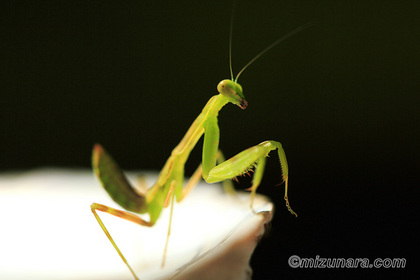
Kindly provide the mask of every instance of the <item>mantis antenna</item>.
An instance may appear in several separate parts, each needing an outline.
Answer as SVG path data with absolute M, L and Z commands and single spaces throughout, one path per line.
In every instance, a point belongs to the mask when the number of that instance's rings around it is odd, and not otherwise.
M 234 2 L 233 8 L 230 25 L 229 49 L 229 62 L 231 78 L 232 81 L 237 82 L 239 76 L 243 73 L 245 69 L 249 66 L 264 54 L 274 47 L 287 39 L 292 36 L 315 24 L 315 22 L 310 22 L 303 25 L 291 31 L 277 40 L 272 43 L 263 50 L 252 59 L 240 70 L 235 79 L 233 79 L 232 60 L 232 41 L 233 25 L 235 9 L 235 4 Z
M 232 13 L 231 17 L 230 26 L 229 45 L 229 65 L 231 78 L 232 82 L 234 80 L 232 66 L 232 40 L 233 28 L 234 16 L 236 8 L 236 1 L 233 1 Z

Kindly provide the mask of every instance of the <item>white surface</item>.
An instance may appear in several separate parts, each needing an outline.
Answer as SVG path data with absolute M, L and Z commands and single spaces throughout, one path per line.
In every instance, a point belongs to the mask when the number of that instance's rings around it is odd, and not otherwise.
M 0 279 L 133 279 L 131 274 L 114 249 L 99 226 L 90 210 L 90 203 L 96 202 L 120 209 L 108 196 L 90 171 L 45 170 L 17 174 L 0 174 Z M 214 263 L 213 257 L 232 244 L 239 243 L 237 250 L 247 250 L 239 254 L 245 257 L 239 270 L 245 270 L 248 264 L 249 257 L 256 243 L 255 237 L 259 232 L 264 220 L 269 220 L 271 215 L 256 215 L 249 208 L 249 194 L 241 194 L 241 199 L 224 194 L 220 186 L 216 184 L 210 185 L 203 183 L 194 189 L 186 199 L 179 204 L 175 204 L 172 231 L 169 243 L 167 262 L 164 269 L 160 268 L 168 224 L 168 212 L 166 210 L 153 228 L 143 227 L 103 213 L 99 213 L 109 231 L 132 267 L 141 279 L 158 279 L 178 275 L 187 275 L 190 268 L 194 268 L 205 262 Z M 258 195 L 254 208 L 260 211 L 272 211 L 273 205 L 264 197 Z M 155 177 L 149 175 L 148 180 L 150 186 L 153 182 Z M 247 240 L 248 245 L 241 244 Z

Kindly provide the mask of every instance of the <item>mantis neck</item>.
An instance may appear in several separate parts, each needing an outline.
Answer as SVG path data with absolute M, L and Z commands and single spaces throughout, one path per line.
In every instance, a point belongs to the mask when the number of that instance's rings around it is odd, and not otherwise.
M 203 110 L 203 113 L 207 110 L 208 117 L 217 117 L 219 111 L 228 103 L 229 103 L 229 98 L 221 94 L 219 94 L 217 95 L 212 97 L 206 105 Z

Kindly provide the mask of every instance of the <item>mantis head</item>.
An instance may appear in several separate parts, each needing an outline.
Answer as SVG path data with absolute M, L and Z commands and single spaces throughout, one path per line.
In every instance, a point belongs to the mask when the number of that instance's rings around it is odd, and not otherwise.
M 238 83 L 228 79 L 225 79 L 220 82 L 217 87 L 218 92 L 229 99 L 229 103 L 230 102 L 236 105 L 242 109 L 246 109 L 246 108 L 248 104 L 244 97 L 241 85 Z

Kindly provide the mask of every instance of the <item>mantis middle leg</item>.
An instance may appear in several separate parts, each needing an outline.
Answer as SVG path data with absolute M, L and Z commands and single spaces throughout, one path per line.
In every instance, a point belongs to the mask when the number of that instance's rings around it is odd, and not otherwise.
M 203 175 L 203 171 L 202 164 L 200 164 L 191 177 L 184 188 L 180 199 L 177 201 L 179 202 L 183 200 L 189 193 L 200 181 Z M 229 194 L 233 195 L 237 194 L 232 183 L 231 180 L 227 179 L 222 181 L 223 187 L 225 192 Z M 216 157 L 218 163 L 223 163 L 225 160 L 224 156 L 221 150 L 218 150 Z

